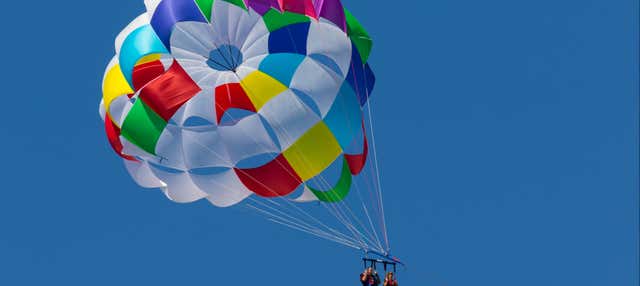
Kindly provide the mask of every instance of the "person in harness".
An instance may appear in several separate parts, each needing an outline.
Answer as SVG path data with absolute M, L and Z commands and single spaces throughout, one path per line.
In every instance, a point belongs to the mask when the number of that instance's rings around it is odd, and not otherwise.
M 369 267 L 364 270 L 364 272 L 360 274 L 360 281 L 363 286 L 378 286 L 380 283 L 380 278 L 378 274 L 372 267 Z
M 394 273 L 393 272 L 389 272 L 385 275 L 385 279 L 383 285 L 384 286 L 398 286 L 398 282 L 397 281 L 394 277 Z

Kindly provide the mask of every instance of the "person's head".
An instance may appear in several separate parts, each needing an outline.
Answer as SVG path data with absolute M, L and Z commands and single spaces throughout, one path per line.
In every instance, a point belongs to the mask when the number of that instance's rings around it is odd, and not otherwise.
M 394 273 L 392 272 L 388 272 L 386 275 L 386 279 L 391 280 L 393 279 L 394 275 Z
M 367 273 L 365 274 L 372 274 L 373 273 L 373 269 L 370 267 L 368 267 L 365 272 Z

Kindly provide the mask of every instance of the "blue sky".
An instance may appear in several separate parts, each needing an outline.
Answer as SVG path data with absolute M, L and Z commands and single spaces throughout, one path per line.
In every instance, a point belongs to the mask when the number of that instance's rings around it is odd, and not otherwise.
M 379 81 L 372 100 L 376 123 L 376 135 L 392 247 L 410 266 L 400 277 L 403 285 L 620 285 L 638 285 L 638 91 L 638 1 L 628 0 L 509 1 L 505 0 L 409 1 L 395 2 L 344 0 L 373 36 L 375 43 L 371 61 Z M 0 212 L 0 285 L 250 285 L 259 282 L 287 285 L 355 285 L 360 264 L 357 252 L 267 223 L 242 209 L 219 209 L 202 202 L 186 205 L 174 204 L 155 191 L 143 190 L 133 183 L 107 143 L 97 111 L 102 73 L 113 52 L 113 40 L 118 31 L 143 10 L 142 0 L 113 0 L 109 1 L 11 1 L 3 5 L 3 100 L 0 130 L 3 155 Z

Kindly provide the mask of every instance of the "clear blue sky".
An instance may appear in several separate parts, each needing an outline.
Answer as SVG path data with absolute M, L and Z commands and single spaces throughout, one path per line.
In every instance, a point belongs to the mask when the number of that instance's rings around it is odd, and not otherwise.
M 371 60 L 379 81 L 373 99 L 388 220 L 394 251 L 410 265 L 400 278 L 403 285 L 467 285 L 519 286 L 594 285 L 638 286 L 638 66 L 638 0 L 543 0 L 539 1 L 477 0 L 386 1 L 344 0 L 374 36 L 375 44 Z M 240 209 L 218 209 L 204 202 L 187 205 L 174 204 L 158 193 L 136 187 L 107 143 L 97 111 L 102 73 L 113 52 L 113 40 L 118 31 L 144 9 L 142 0 L 114 0 L 106 1 L 10 1 L 3 4 L 2 89 L 2 194 L 0 201 L 0 285 L 256 285 L 252 273 L 267 285 L 309 285 L 355 285 L 360 265 L 359 253 L 269 224 Z

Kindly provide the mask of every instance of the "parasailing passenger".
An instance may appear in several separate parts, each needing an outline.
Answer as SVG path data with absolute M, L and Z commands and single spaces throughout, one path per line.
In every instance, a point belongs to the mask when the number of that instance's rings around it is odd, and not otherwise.
M 377 272 L 371 267 L 365 269 L 363 273 L 360 274 L 360 282 L 361 282 L 363 286 L 378 286 L 380 283 L 380 278 Z
M 385 279 L 383 285 L 384 286 L 398 286 L 398 282 L 397 281 L 394 277 L 394 273 L 393 272 L 389 272 L 385 275 Z

